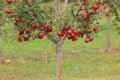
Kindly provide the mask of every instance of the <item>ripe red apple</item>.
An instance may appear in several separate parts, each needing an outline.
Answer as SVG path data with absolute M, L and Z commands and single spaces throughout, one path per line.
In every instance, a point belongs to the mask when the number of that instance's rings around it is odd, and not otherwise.
M 107 4 L 106 6 L 105 4 L 104 9 L 106 9 L 110 8 Z
M 24 41 L 28 41 L 29 39 L 29 37 L 28 36 L 24 36 Z
M 20 28 L 19 31 L 19 35 L 25 34 L 24 33 L 24 32 L 23 28 Z
M 48 25 L 46 31 L 48 32 L 52 32 L 53 30 L 53 28 L 52 27 Z
M 72 32 L 70 35 L 71 37 L 72 38 L 76 36 L 77 35 Z
M 37 27 L 37 26 L 36 22 L 35 22 L 31 24 L 31 28 L 34 29 L 38 28 Z
M 99 6 L 98 4 L 94 4 L 93 7 L 94 10 L 96 10 L 100 7 Z
M 90 28 L 86 28 L 85 31 L 87 33 L 92 33 L 92 29 Z
M 44 31 L 46 29 L 46 25 L 40 25 L 39 27 L 41 31 Z
M 57 33 L 58 37 L 63 37 L 63 32 L 62 31 L 58 31 Z
M 68 34 L 72 34 L 74 32 L 70 29 L 66 32 L 68 32 Z
M 67 36 L 68 41 L 69 40 L 71 39 L 71 35 L 69 33 Z
M 39 39 L 43 39 L 44 37 L 44 33 L 43 32 L 39 32 L 38 35 L 38 36 Z
M 98 27 L 94 27 L 93 30 L 93 31 L 97 31 L 98 29 Z
M 88 5 L 88 1 L 84 1 L 83 4 L 84 5 Z
M 22 37 L 19 37 L 18 40 L 18 42 L 22 42 L 23 41 Z
M 74 31 L 73 29 L 73 33 L 76 35 L 78 35 L 79 32 L 76 28 Z
M 11 9 L 7 9 L 6 12 L 7 14 L 11 14 L 12 12 L 12 10 Z
M 84 42 L 85 40 L 85 44 L 86 43 L 90 42 L 90 39 L 89 38 L 85 38 Z
M 89 39 L 90 41 L 94 41 L 92 40 L 95 38 L 91 37 Z
M 30 34 L 31 33 L 31 29 L 29 28 L 27 28 L 26 34 Z
M 67 25 L 65 25 L 63 29 L 63 30 L 67 31 L 71 28 Z
M 12 0 L 7 0 L 7 2 L 8 4 L 12 3 Z
M 21 22 L 22 21 L 21 18 L 17 17 L 15 19 L 16 22 Z
M 87 12 L 83 12 L 85 13 L 82 13 L 83 18 L 89 18 L 90 14 Z
M 72 37 L 72 41 L 76 41 L 77 40 L 77 36 L 73 36 L 75 37 Z

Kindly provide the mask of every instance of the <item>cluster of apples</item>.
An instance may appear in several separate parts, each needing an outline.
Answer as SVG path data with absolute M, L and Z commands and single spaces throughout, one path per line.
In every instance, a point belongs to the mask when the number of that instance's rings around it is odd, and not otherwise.
M 38 32 L 36 37 L 40 39 L 43 39 L 45 34 L 45 33 L 49 33 L 53 31 L 53 30 L 52 26 L 43 24 L 37 25 L 37 23 L 35 22 L 31 24 L 30 25 L 30 26 L 26 28 L 28 29 L 23 29 L 22 26 L 19 30 L 19 34 L 18 41 L 20 42 L 24 41 L 28 41 L 31 36 L 31 31 L 35 30 L 36 29 L 40 31 Z M 28 36 L 25 36 L 26 35 Z
M 71 29 L 71 27 L 67 25 L 65 25 L 62 30 L 57 32 L 57 34 L 59 38 L 66 37 L 67 37 L 68 40 L 77 41 L 78 37 L 81 35 L 87 34 L 86 35 L 93 33 L 91 32 L 95 32 L 98 31 L 98 27 L 90 28 L 86 28 L 85 30 Z M 93 37 L 88 37 L 86 38 L 85 38 L 84 42 L 87 43 L 91 41 L 93 41 Z

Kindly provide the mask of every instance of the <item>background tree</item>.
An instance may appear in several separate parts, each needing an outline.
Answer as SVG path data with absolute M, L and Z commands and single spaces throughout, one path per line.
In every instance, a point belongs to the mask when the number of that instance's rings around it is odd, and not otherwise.
M 64 41 L 67 37 L 68 40 L 75 41 L 79 39 L 77 38 L 85 38 L 84 41 L 86 43 L 93 41 L 94 33 L 99 32 L 97 31 L 102 29 L 101 28 L 99 25 L 98 18 L 99 20 L 99 9 L 107 3 L 111 2 L 109 1 L 104 0 L 106 1 L 99 0 L 92 2 L 85 0 L 76 1 L 69 9 L 68 7 L 66 11 L 65 8 L 67 7 L 65 7 L 68 1 L 66 0 L 64 2 L 64 7 L 61 7 L 60 2 L 62 1 L 58 0 L 54 0 L 53 5 L 54 3 L 54 6 L 48 5 L 37 0 L 26 0 L 20 1 L 16 0 L 12 1 L 13 0 L 7 0 L 7 2 L 11 8 L 9 8 L 6 10 L 6 14 L 8 14 L 8 16 L 9 20 L 13 22 L 15 26 L 15 27 L 18 31 L 18 41 L 20 42 L 24 41 L 28 41 L 31 39 L 43 39 L 45 36 L 55 44 L 56 48 L 57 69 L 56 76 L 56 80 L 60 80 L 61 76 L 61 72 L 62 56 L 63 52 L 62 51 L 62 45 Z

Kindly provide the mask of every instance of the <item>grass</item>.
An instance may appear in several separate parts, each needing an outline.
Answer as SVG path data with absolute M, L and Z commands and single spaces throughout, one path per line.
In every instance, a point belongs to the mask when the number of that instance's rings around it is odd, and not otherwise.
M 6 63 L 0 64 L 0 80 L 40 80 L 55 80 L 56 67 L 56 63 L 55 46 L 52 42 L 46 39 L 46 38 L 42 40 L 32 40 L 28 42 L 18 43 L 16 38 L 12 37 L 13 38 L 7 37 L 3 39 L 3 45 L 2 49 L 4 58 L 5 59 L 11 60 L 11 63 Z M 95 51 L 104 47 L 105 41 L 105 31 L 101 31 L 103 32 L 98 33 L 98 35 L 94 40 L 93 42 L 86 44 L 83 41 L 83 39 L 80 39 L 76 42 L 74 42 L 66 40 L 63 45 L 63 49 L 64 55 L 63 53 L 62 74 L 62 80 L 114 80 L 119 80 L 120 78 L 120 53 L 119 55 L 120 51 L 117 51 L 117 53 L 113 53 L 106 54 L 94 52 Z M 117 34 L 114 27 L 112 29 L 111 42 L 111 46 L 114 47 L 120 47 L 120 35 Z M 47 50 L 49 54 L 47 56 L 43 54 Z M 79 50 L 82 50 L 80 53 Z M 72 52 L 75 51 L 77 52 Z

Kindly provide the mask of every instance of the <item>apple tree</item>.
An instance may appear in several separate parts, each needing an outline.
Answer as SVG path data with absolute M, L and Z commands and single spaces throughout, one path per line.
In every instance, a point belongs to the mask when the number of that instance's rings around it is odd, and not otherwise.
M 76 41 L 80 38 L 84 38 L 84 42 L 87 43 L 91 42 L 94 38 L 94 34 L 101 30 L 102 29 L 98 20 L 100 18 L 99 14 L 101 13 L 100 9 L 102 8 L 109 11 L 109 7 L 111 10 L 112 5 L 109 5 L 113 2 L 109 0 L 96 0 L 92 1 L 88 0 L 83 0 L 75 1 L 69 8 L 67 5 L 68 0 L 64 0 L 64 5 L 62 8 L 60 4 L 61 0 L 54 0 L 53 3 L 49 4 L 43 3 L 39 0 L 6 0 L 6 3 L 10 6 L 8 7 L 10 8 L 6 9 L 6 13 L 9 17 L 10 21 L 14 23 L 16 30 L 18 30 L 18 33 L 16 33 L 18 37 L 18 42 L 28 41 L 32 39 L 41 39 L 45 38 L 45 36 L 55 44 L 56 48 L 57 69 L 56 76 L 56 80 L 60 80 L 61 76 L 61 72 L 62 56 L 63 52 L 62 51 L 62 45 L 66 38 L 67 39 L 72 41 Z M 116 8 L 112 10 L 116 10 Z

